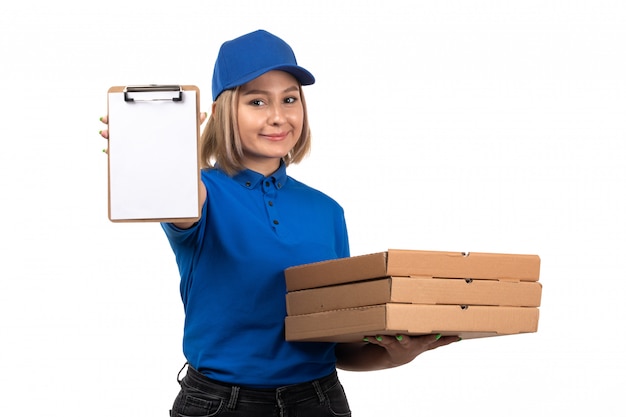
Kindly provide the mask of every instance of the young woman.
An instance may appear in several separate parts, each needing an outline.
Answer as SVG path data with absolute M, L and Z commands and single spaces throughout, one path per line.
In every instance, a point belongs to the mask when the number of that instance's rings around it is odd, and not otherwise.
M 409 362 L 422 352 L 457 341 L 456 337 L 394 337 L 372 335 L 367 343 L 349 344 L 286 342 L 284 337 L 285 299 L 284 269 L 290 266 L 350 256 L 343 208 L 330 197 L 288 176 L 286 166 L 301 161 L 310 148 L 310 131 L 302 86 L 313 84 L 315 80 L 311 73 L 297 64 L 293 51 L 283 40 L 262 29 L 223 43 L 214 67 L 212 112 L 202 135 L 202 216 L 197 223 L 161 224 L 174 252 L 181 276 L 180 291 L 185 310 L 183 349 L 188 363 L 186 375 L 179 380 L 181 388 L 170 413 L 172 417 L 199 416 L 350 416 L 350 409 L 336 372 L 337 367 L 349 370 L 373 370 L 398 366 Z

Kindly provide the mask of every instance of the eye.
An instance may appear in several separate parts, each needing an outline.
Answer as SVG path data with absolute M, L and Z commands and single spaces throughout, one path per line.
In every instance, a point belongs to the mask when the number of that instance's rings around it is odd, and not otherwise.
M 265 102 L 263 100 L 259 99 L 255 99 L 250 101 L 250 104 L 254 106 L 261 106 L 265 104 Z
M 297 100 L 297 98 L 295 97 L 289 97 L 285 99 L 285 103 L 290 104 L 292 104 L 296 102 Z

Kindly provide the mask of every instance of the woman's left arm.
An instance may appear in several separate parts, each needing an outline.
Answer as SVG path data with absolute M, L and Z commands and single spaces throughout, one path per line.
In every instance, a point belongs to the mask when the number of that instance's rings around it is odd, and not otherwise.
M 336 346 L 337 367 L 344 370 L 355 371 L 368 371 L 386 369 L 403 365 L 408 363 L 424 352 L 462 340 L 456 336 L 442 336 L 434 335 L 414 336 L 399 335 L 395 337 L 391 336 L 384 336 L 368 337 L 365 343 L 341 343 Z

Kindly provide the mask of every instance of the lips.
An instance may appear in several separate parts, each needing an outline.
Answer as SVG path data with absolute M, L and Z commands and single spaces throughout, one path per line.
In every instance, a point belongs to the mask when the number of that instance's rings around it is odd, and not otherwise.
M 283 140 L 288 136 L 289 132 L 280 132 L 282 133 L 262 134 L 261 135 L 261 136 L 269 140 L 274 141 L 278 141 Z

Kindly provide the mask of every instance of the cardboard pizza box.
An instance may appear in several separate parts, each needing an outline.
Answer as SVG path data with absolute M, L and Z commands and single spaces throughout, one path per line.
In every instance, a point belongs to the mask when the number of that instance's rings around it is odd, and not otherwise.
M 390 277 L 380 279 L 290 292 L 286 295 L 287 315 L 299 315 L 325 311 L 392 303 L 427 304 L 482 305 L 505 306 L 540 307 L 542 287 L 539 282 L 484 280 L 448 278 L 427 278 Z
M 388 251 L 290 267 L 284 271 L 287 290 L 292 291 L 393 276 L 394 277 L 426 277 L 510 280 L 517 281 L 539 281 L 540 259 L 537 255 L 484 253 L 477 252 L 473 253 L 388 249 Z
M 387 303 L 380 305 L 328 311 L 303 315 L 287 316 L 285 320 L 285 337 L 287 341 L 337 342 L 361 342 L 365 336 L 388 335 L 413 335 L 436 334 L 460 336 L 465 339 L 536 332 L 538 327 L 539 309 L 534 307 L 470 306 L 410 304 Z

